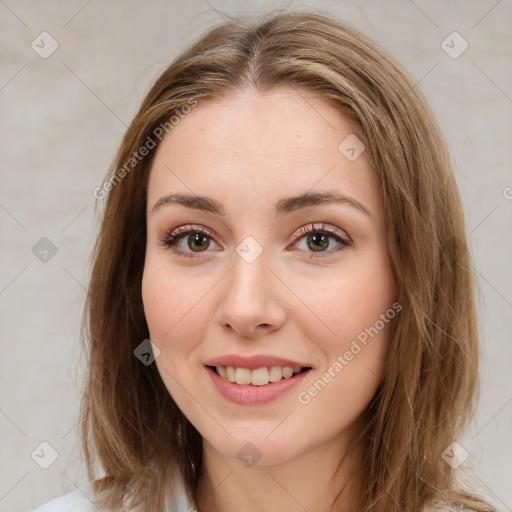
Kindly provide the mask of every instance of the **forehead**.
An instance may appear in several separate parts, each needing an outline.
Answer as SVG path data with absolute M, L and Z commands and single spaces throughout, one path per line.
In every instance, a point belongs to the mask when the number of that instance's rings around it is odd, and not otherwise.
M 214 195 L 220 202 L 242 204 L 251 197 L 265 203 L 273 196 L 300 194 L 309 191 L 337 189 L 361 197 L 362 202 L 378 202 L 378 192 L 365 152 L 354 160 L 349 159 L 339 145 L 346 140 L 352 141 L 356 131 L 354 124 L 336 108 L 320 97 L 310 92 L 289 88 L 281 88 L 262 93 L 253 89 L 247 89 L 228 96 L 202 99 L 162 140 L 153 159 L 148 187 L 148 208 L 162 195 L 174 191 L 210 195 Z

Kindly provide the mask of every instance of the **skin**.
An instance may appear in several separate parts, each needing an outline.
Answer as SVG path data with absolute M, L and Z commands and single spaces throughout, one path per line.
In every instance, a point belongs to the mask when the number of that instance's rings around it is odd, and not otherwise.
M 357 453 L 345 458 L 338 474 L 335 469 L 351 441 L 361 428 L 360 416 L 374 395 L 382 374 L 389 345 L 389 323 L 307 404 L 299 403 L 297 394 L 308 390 L 350 347 L 353 340 L 390 308 L 395 299 L 395 285 L 386 243 L 380 191 L 365 154 L 350 162 L 337 147 L 354 130 L 347 117 L 317 95 L 288 88 L 275 89 L 263 94 L 250 88 L 231 96 L 203 100 L 161 141 L 152 164 L 148 186 L 147 245 L 142 294 L 151 339 L 161 351 L 155 363 L 169 393 L 203 438 L 203 467 L 194 498 L 200 512 L 227 511 L 235 508 L 246 511 L 327 511 L 357 462 Z M 209 358 L 227 354 L 264 354 L 293 359 L 314 368 L 295 388 L 270 403 L 254 405 L 232 403 L 220 395 L 203 365 Z M 335 190 L 358 201 L 369 211 L 369 215 L 348 204 L 323 204 L 310 206 L 276 217 L 273 206 L 283 197 Z M 168 232 L 186 224 L 205 227 L 211 235 L 209 247 L 201 239 L 196 253 L 187 244 L 195 235 L 180 239 L 179 249 L 199 256 L 192 259 L 174 252 L 162 242 Z M 209 196 L 224 206 L 224 216 L 176 204 L 166 204 L 152 210 L 159 197 L 176 192 Z M 298 228 L 311 224 L 328 226 L 352 242 L 344 248 L 332 237 L 322 253 L 308 247 L 308 234 L 296 236 Z M 256 239 L 263 251 L 253 263 L 247 263 L 235 250 L 248 235 Z M 249 441 L 261 457 L 256 465 L 248 468 L 236 454 Z M 337 503 L 338 510 L 349 510 L 350 495 L 357 490 L 357 481 L 350 480 Z

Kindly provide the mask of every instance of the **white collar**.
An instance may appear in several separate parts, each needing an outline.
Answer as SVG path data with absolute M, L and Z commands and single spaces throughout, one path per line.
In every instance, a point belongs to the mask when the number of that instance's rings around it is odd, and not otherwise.
M 166 512 L 197 512 L 197 508 L 192 498 L 187 493 L 184 478 L 180 470 L 176 469 L 173 479 L 173 487 L 174 491 L 173 495 L 168 497 L 166 503 Z

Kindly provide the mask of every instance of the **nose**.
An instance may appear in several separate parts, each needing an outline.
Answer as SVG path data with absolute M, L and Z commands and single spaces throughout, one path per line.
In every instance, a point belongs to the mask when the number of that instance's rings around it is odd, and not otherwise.
M 268 268 L 266 259 L 262 256 L 252 263 L 248 263 L 236 254 L 233 267 L 224 280 L 223 286 L 219 290 L 220 297 L 216 320 L 223 330 L 231 331 L 243 337 L 256 337 L 267 335 L 280 329 L 286 320 L 282 284 L 272 271 Z

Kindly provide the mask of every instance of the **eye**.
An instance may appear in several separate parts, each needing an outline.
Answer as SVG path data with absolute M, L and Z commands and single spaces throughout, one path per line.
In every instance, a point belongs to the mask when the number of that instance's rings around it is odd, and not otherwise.
M 180 255 L 191 258 L 200 256 L 201 253 L 208 252 L 212 242 L 217 246 L 208 230 L 200 226 L 185 225 L 165 234 L 161 240 L 164 245 Z
M 311 257 L 325 257 L 330 255 L 351 245 L 351 241 L 347 234 L 337 228 L 323 224 L 311 224 L 301 227 L 293 236 L 298 240 L 293 244 L 301 250 L 311 252 Z
M 337 228 L 323 224 L 310 224 L 302 227 L 293 235 L 296 240 L 293 245 L 304 251 L 311 253 L 311 257 L 326 257 L 342 249 L 351 245 L 351 239 L 347 234 Z M 212 243 L 217 245 L 209 231 L 201 226 L 184 225 L 164 234 L 161 240 L 163 244 L 177 254 L 181 256 L 192 258 L 201 256 L 201 253 L 211 252 Z

